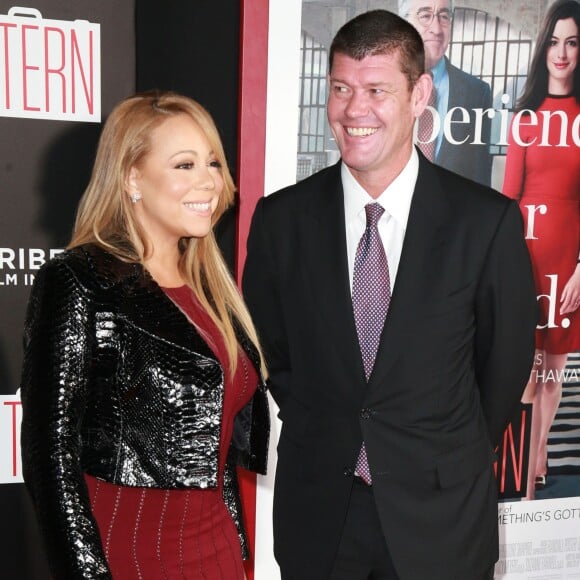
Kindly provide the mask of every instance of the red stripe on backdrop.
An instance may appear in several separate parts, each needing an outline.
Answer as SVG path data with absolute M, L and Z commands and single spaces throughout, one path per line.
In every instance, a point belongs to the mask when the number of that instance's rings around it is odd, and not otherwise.
M 264 194 L 267 74 L 269 0 L 243 0 L 241 7 L 240 79 L 239 102 L 238 184 L 240 193 L 239 217 L 237 227 L 237 243 L 236 272 L 239 284 L 246 255 L 246 243 L 252 215 L 257 202 Z M 254 580 L 254 568 L 256 516 L 256 478 L 254 474 L 240 470 L 240 483 L 251 553 L 251 558 L 246 564 L 247 580 Z

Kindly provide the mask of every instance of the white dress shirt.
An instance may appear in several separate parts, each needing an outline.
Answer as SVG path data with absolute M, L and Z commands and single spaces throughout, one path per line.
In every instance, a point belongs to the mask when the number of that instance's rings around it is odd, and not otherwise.
M 393 292 L 404 240 L 412 198 L 418 174 L 419 160 L 414 147 L 411 156 L 407 164 L 398 176 L 383 192 L 377 199 L 373 199 L 356 180 L 346 165 L 342 162 L 341 175 L 344 194 L 344 204 L 349 275 L 351 292 L 355 257 L 357 248 L 366 226 L 365 206 L 369 203 L 378 202 L 385 210 L 378 223 L 378 229 L 387 256 L 391 289 L 391 293 Z

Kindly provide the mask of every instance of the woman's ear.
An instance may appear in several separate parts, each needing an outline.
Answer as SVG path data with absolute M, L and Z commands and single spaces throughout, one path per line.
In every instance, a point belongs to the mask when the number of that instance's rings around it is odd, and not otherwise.
M 130 168 L 130 169 L 126 177 L 125 182 L 125 189 L 126 193 L 131 199 L 135 204 L 141 197 L 138 184 L 139 180 L 139 170 L 134 166 Z
M 135 204 L 143 197 L 139 191 L 139 170 L 134 166 L 130 169 L 125 181 L 125 192 L 129 197 L 130 200 Z

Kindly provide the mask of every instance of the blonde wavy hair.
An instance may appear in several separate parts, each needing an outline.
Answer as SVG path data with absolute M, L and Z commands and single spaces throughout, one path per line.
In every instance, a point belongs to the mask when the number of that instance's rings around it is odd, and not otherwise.
M 176 93 L 152 91 L 135 95 L 126 99 L 116 106 L 106 121 L 100 139 L 90 181 L 79 203 L 70 248 L 89 243 L 97 244 L 123 261 L 142 264 L 151 251 L 145 235 L 134 216 L 126 189 L 127 178 L 132 167 L 137 166 L 150 150 L 151 133 L 166 119 L 179 115 L 187 115 L 195 122 L 208 141 L 221 167 L 224 187 L 212 218 L 212 227 L 234 201 L 236 189 L 228 167 L 218 131 L 209 113 L 196 101 Z M 184 279 L 221 332 L 228 352 L 230 375 L 235 373 L 238 356 L 238 345 L 233 322 L 237 321 L 260 354 L 262 373 L 266 376 L 266 368 L 256 332 L 248 311 L 218 247 L 212 228 L 207 236 L 200 238 L 182 238 L 179 243 L 180 254 L 179 269 Z

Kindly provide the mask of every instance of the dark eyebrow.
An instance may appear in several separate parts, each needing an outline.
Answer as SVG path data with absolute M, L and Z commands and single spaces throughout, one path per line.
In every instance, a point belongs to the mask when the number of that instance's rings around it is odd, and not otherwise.
M 572 35 L 567 37 L 564 37 L 563 41 L 564 40 L 578 39 L 580 35 Z M 559 40 L 561 38 L 556 35 L 552 34 L 551 39 L 555 39 Z
M 378 81 L 374 82 L 365 83 L 364 88 L 377 88 L 394 89 L 393 85 L 387 81 Z M 350 86 L 348 82 L 342 80 L 331 76 L 330 81 Z

